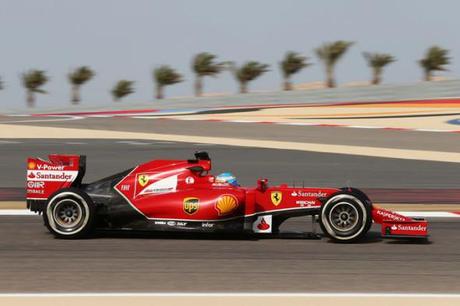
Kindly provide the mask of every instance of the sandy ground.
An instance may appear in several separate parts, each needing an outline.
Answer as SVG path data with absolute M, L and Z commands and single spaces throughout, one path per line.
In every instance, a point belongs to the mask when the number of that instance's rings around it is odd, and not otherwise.
M 0 305 L 23 306 L 27 305 L 40 306 L 45 305 L 49 306 L 98 305 L 103 306 L 108 305 L 113 306 L 130 304 L 139 306 L 166 305 L 174 306 L 177 305 L 212 305 L 231 306 L 235 305 L 270 306 L 286 305 L 295 306 L 327 306 L 331 305 L 354 306 L 366 306 L 370 305 L 377 306 L 399 305 L 410 306 L 436 305 L 439 306 L 458 306 L 460 303 L 460 297 L 456 296 L 422 296 L 418 297 L 414 296 L 345 296 L 291 296 L 265 296 L 261 295 L 244 297 L 238 296 L 190 296 L 184 295 L 175 297 L 171 296 L 144 296 L 140 295 L 118 296 L 107 297 L 101 296 L 70 296 L 72 295 L 50 297 L 45 295 L 40 297 L 27 296 L 23 297 L 6 297 L 0 296 Z
M 173 118 L 181 119 L 220 120 L 263 121 L 298 123 L 323 124 L 339 124 L 359 126 L 384 127 L 418 129 L 460 130 L 460 126 L 447 123 L 447 121 L 460 118 L 460 104 L 456 103 L 434 104 L 423 103 L 417 104 L 392 103 L 388 104 L 376 104 L 333 106 L 270 108 L 256 111 L 231 113 L 198 115 L 192 117 L 188 116 L 174 116 Z M 425 116 L 423 117 L 405 117 L 407 116 Z M 457 115 L 446 115 L 448 114 L 459 114 Z
M 25 201 L 0 201 L 0 209 L 26 209 L 26 205 Z

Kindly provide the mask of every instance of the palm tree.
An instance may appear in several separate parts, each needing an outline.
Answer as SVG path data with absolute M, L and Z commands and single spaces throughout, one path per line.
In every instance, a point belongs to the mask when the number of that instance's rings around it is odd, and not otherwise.
M 433 71 L 444 71 L 447 69 L 443 66 L 450 64 L 450 58 L 447 56 L 449 51 L 438 46 L 433 46 L 428 49 L 424 58 L 419 61 L 419 65 L 420 64 L 424 71 L 424 77 L 426 81 L 431 81 L 433 76 Z
M 367 62 L 369 67 L 371 67 L 373 76 L 372 79 L 371 84 L 378 85 L 381 81 L 381 77 L 383 70 L 384 67 L 389 64 L 396 61 L 396 58 L 389 54 L 383 53 L 374 53 L 364 52 L 363 55 Z
M 260 63 L 256 61 L 249 61 L 238 68 L 232 63 L 228 63 L 236 78 L 239 83 L 240 87 L 240 93 L 247 93 L 248 91 L 247 85 L 251 81 L 257 78 L 264 73 L 268 71 L 269 65 Z
M 292 85 L 290 79 L 293 74 L 297 73 L 304 68 L 312 64 L 307 63 L 308 58 L 301 55 L 292 51 L 286 52 L 286 54 L 282 62 L 280 62 L 280 68 L 281 68 L 284 80 L 283 89 L 286 90 L 292 90 Z
M 39 70 L 30 70 L 27 72 L 23 73 L 21 77 L 22 80 L 22 84 L 26 90 L 27 96 L 26 100 L 28 107 L 34 107 L 35 103 L 35 93 L 41 93 L 45 94 L 47 92 L 40 88 L 41 87 L 46 83 L 47 83 L 49 79 L 46 75 L 45 71 Z
M 163 99 L 164 97 L 163 91 L 164 87 L 165 86 L 175 84 L 183 81 L 182 76 L 182 75 L 177 72 L 172 68 L 170 66 L 164 65 L 154 69 L 153 76 L 153 77 L 156 83 L 156 98 L 159 99 Z
M 89 67 L 85 66 L 82 66 L 69 73 L 68 78 L 72 86 L 71 96 L 71 100 L 73 104 L 77 104 L 81 101 L 80 94 L 80 87 L 85 83 L 94 77 L 95 74 L 93 70 Z
M 334 77 L 334 68 L 338 60 L 345 54 L 349 47 L 353 46 L 353 42 L 345 41 L 339 41 L 325 43 L 320 47 L 314 50 L 316 53 L 320 60 L 324 63 L 326 72 L 326 83 L 327 87 L 331 88 L 337 86 Z
M 208 76 L 215 76 L 220 73 L 223 67 L 222 63 L 216 63 L 215 60 L 217 57 L 216 55 L 205 52 L 196 55 L 192 62 L 192 69 L 196 75 L 195 85 L 194 87 L 196 96 L 201 96 L 203 89 L 203 77 Z
M 134 88 L 133 87 L 134 81 L 122 80 L 121 80 L 116 83 L 111 91 L 114 101 L 118 101 L 122 98 L 134 92 Z

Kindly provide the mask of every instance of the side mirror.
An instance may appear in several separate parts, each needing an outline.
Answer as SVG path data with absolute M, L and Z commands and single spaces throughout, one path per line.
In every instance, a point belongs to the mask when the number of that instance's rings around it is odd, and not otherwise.
M 266 179 L 258 179 L 257 184 L 257 190 L 262 192 L 266 192 L 265 191 L 268 187 L 268 180 Z

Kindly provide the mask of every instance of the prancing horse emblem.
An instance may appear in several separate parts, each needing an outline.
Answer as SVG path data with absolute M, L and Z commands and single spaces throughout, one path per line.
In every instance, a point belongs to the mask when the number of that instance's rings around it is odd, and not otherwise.
M 281 203 L 282 199 L 282 193 L 279 191 L 272 191 L 271 194 L 271 200 L 274 205 L 277 206 Z
M 149 181 L 149 176 L 145 174 L 142 174 L 138 176 L 138 182 L 143 188 Z

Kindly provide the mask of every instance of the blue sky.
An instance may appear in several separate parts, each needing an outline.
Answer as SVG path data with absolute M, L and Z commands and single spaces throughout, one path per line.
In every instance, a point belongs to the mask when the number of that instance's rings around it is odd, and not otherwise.
M 419 81 L 422 74 L 416 62 L 430 45 L 436 44 L 451 50 L 453 62 L 445 76 L 459 77 L 460 67 L 456 62 L 460 57 L 459 21 L 460 1 L 349 0 L 345 1 L 243 0 L 221 1 L 213 0 L 175 1 L 133 0 L 129 1 L 99 0 L 60 1 L 42 0 L 0 0 L 0 75 L 5 83 L 5 89 L 0 92 L 0 103 L 6 105 L 24 105 L 24 92 L 19 81 L 20 74 L 31 68 L 47 70 L 52 81 L 44 87 L 50 94 L 39 96 L 37 103 L 41 105 L 65 105 L 69 103 L 69 87 L 66 76 L 70 69 L 87 64 L 96 70 L 96 78 L 82 88 L 83 105 L 106 103 L 110 100 L 109 90 L 118 79 L 136 80 L 136 92 L 123 102 L 153 100 L 152 69 L 160 64 L 169 64 L 185 75 L 186 82 L 166 88 L 167 96 L 192 96 L 193 76 L 189 68 L 192 55 L 202 51 L 217 53 L 221 60 L 230 60 L 241 63 L 247 60 L 257 60 L 271 65 L 271 71 L 249 85 L 251 90 L 273 90 L 279 87 L 280 76 L 278 63 L 288 49 L 310 56 L 314 65 L 304 70 L 294 78 L 294 82 L 310 82 L 323 80 L 323 69 L 314 54 L 313 49 L 326 41 L 341 39 L 357 42 L 337 66 L 336 72 L 338 83 L 368 80 L 371 74 L 362 56 L 363 51 L 387 52 L 395 55 L 398 61 L 387 68 L 384 74 L 384 83 L 399 83 Z M 204 91 L 234 93 L 238 86 L 228 72 L 216 78 L 206 78 Z

